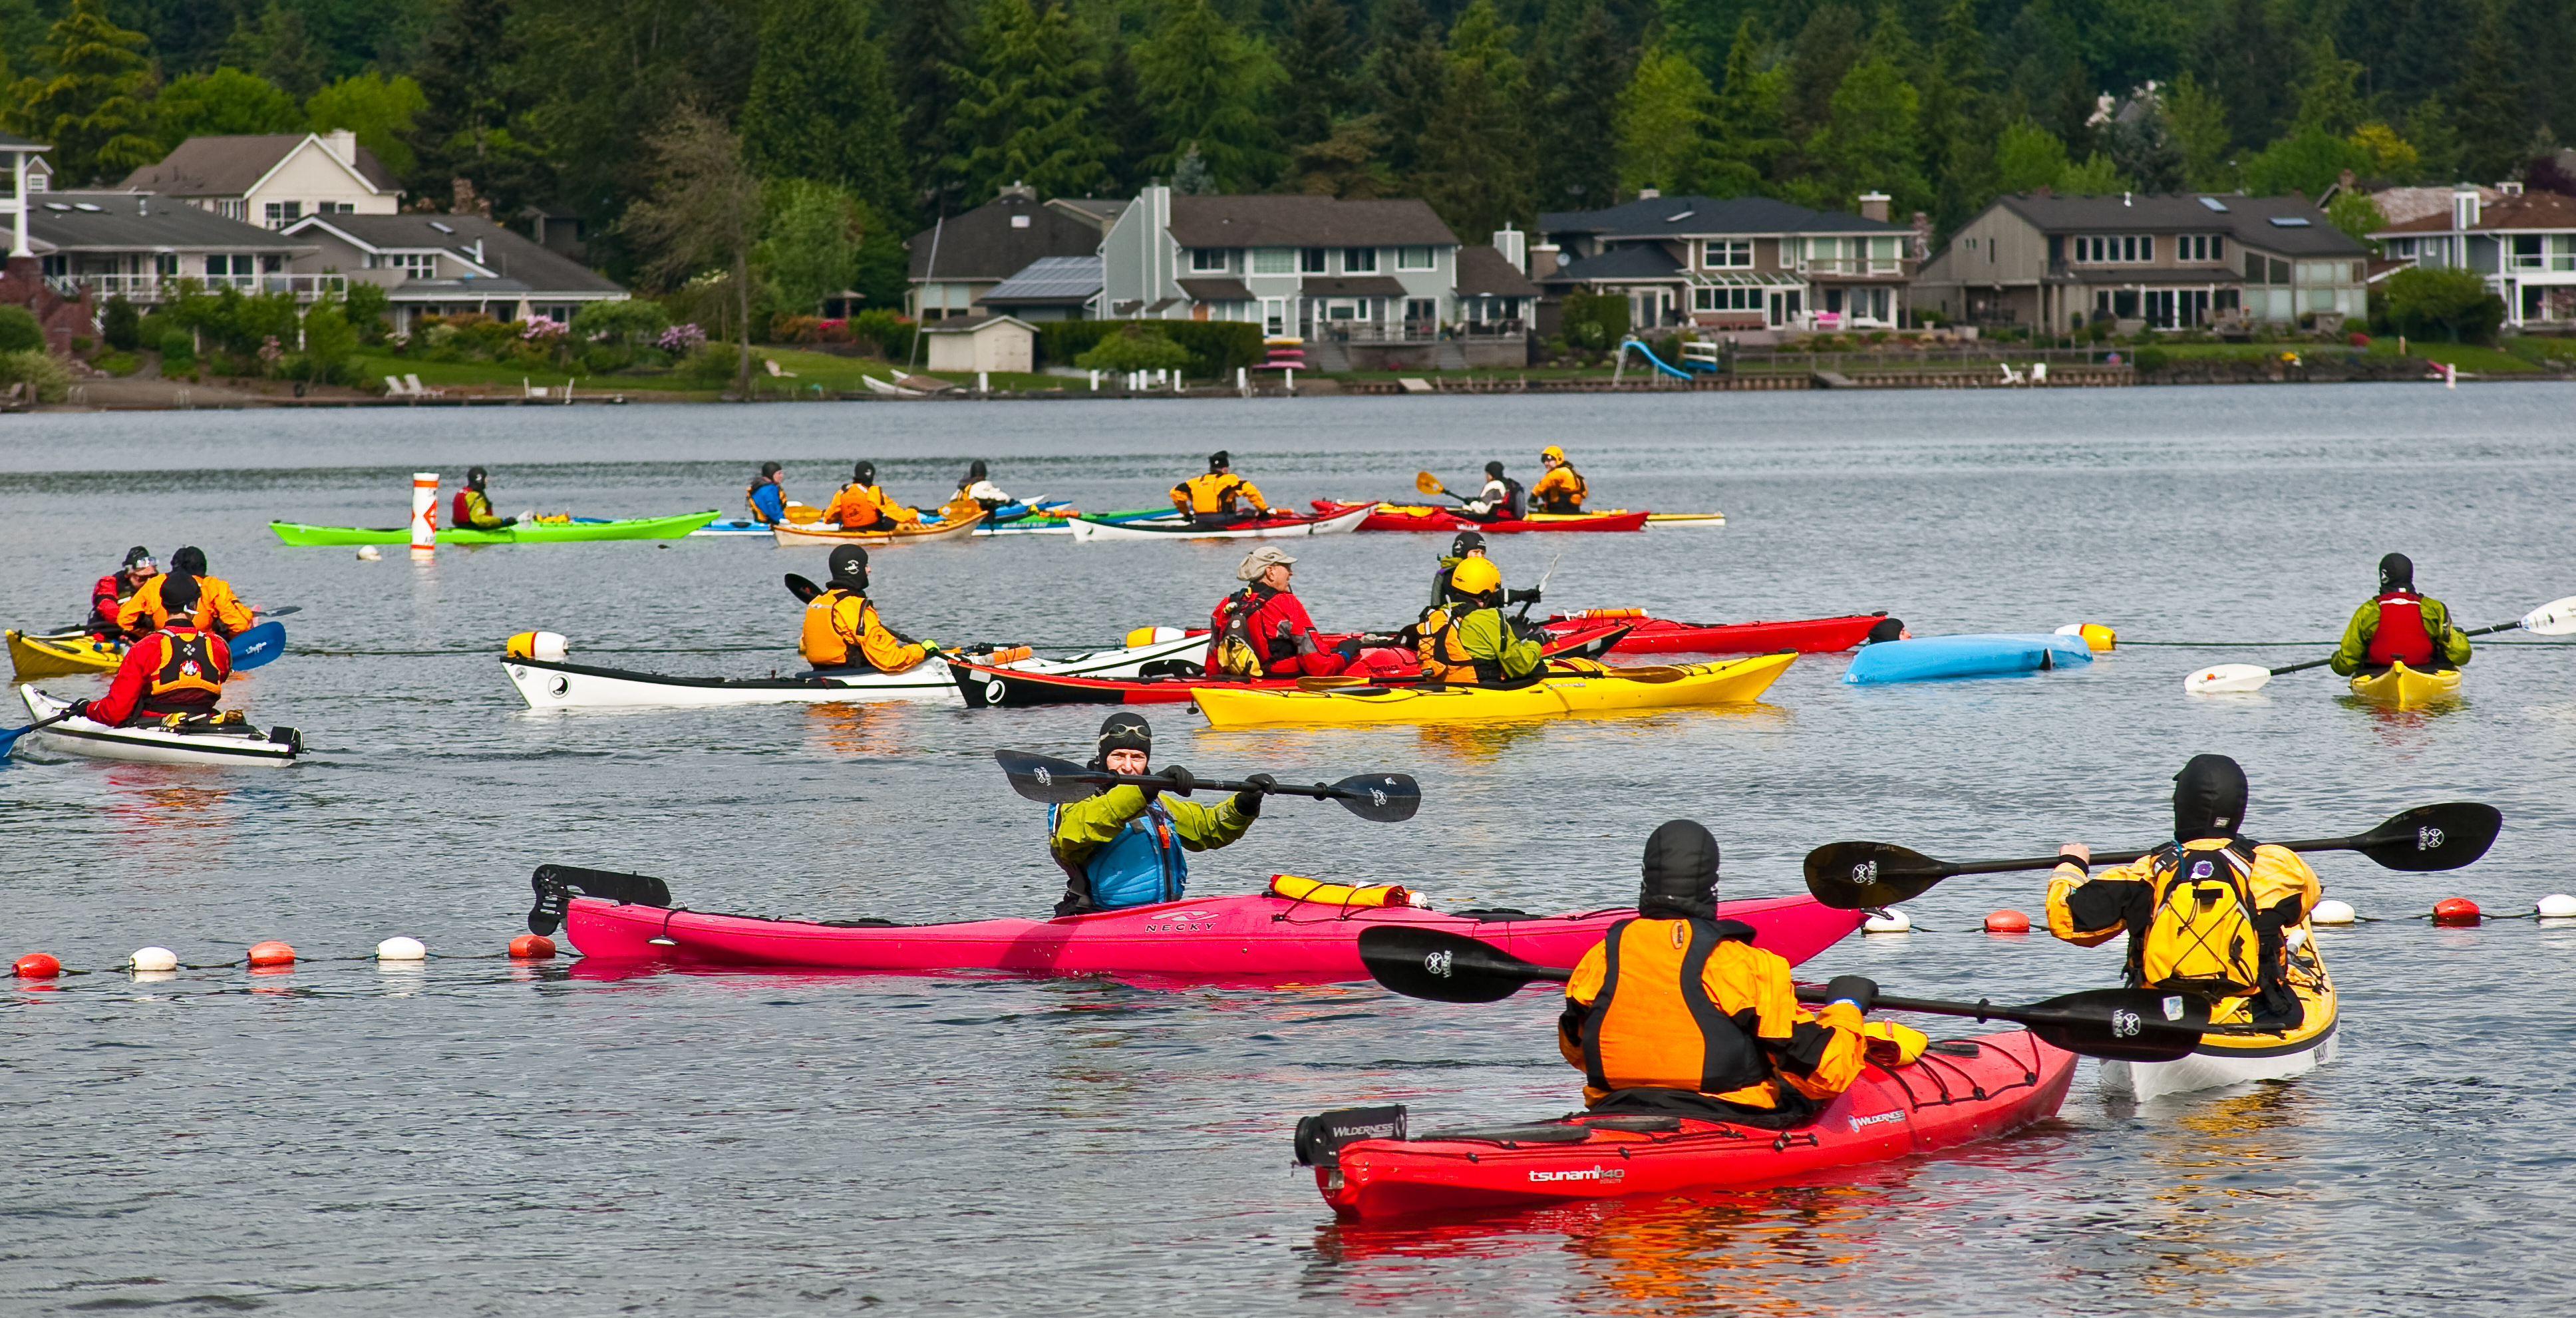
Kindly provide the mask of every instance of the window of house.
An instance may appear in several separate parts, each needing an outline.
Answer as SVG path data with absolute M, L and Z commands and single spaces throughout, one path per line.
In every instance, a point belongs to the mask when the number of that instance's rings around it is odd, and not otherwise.
M 1320 247 L 1300 248 L 1298 272 L 1308 274 L 1322 274 L 1327 272 L 1327 249 Z
M 237 221 L 247 221 L 247 201 L 239 199 L 219 199 L 214 204 L 214 209 L 219 216 Z
M 1714 240 L 1704 243 L 1703 268 L 1749 268 L 1753 265 L 1752 244 L 1749 240 Z
M 1378 269 L 1378 251 L 1372 247 L 1352 247 L 1344 249 L 1343 269 L 1346 274 L 1375 273 Z
M 154 273 L 161 278 L 175 278 L 179 273 L 179 257 L 174 253 L 156 253 L 153 258 L 154 264 Z
M 1427 271 L 1436 269 L 1435 249 L 1428 246 L 1405 246 L 1397 249 L 1397 269 L 1401 271 Z
M 1228 249 L 1212 248 L 1195 248 L 1191 250 L 1191 270 L 1195 273 L 1225 273 L 1228 269 Z
M 2145 263 L 2154 260 L 2152 235 L 2084 235 L 2073 238 L 2074 258 L 2077 262 L 2095 263 Z
M 265 221 L 268 228 L 280 228 L 287 224 L 302 218 L 302 203 L 290 201 L 265 203 Z
M 1283 248 L 1258 248 L 1251 251 L 1251 274 L 1289 274 L 1295 271 L 1295 253 L 1293 249 Z
M 1286 334 L 1286 310 L 1287 300 L 1283 298 L 1267 298 L 1262 301 L 1264 335 L 1279 336 Z M 1284 259 L 1288 249 L 1265 249 L 1279 252 Z
M 2559 234 L 2550 237 L 2550 269 L 2559 272 L 2576 271 L 2576 234 Z
M 1026 229 L 1032 227 L 1032 217 L 1025 214 L 1015 214 L 1010 217 L 1010 227 L 1017 229 Z
M 1693 310 L 1698 311 L 1762 311 L 1763 289 L 1737 286 L 1733 287 L 1703 287 L 1694 289 Z
M 2192 263 L 2211 263 L 2224 261 L 2224 239 L 2221 235 L 2194 234 L 2178 236 L 2177 240 L 2176 259 L 2181 262 Z

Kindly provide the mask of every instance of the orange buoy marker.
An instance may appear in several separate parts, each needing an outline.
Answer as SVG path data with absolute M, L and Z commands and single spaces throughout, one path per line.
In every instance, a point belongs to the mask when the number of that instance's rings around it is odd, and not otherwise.
M 508 955 L 514 959 L 549 959 L 556 955 L 556 946 L 550 938 L 534 934 L 522 934 L 512 939 L 508 947 Z
M 2433 920 L 2435 924 L 2473 926 L 2481 923 L 2482 916 L 2479 907 L 2470 899 L 2454 897 L 2443 899 L 2435 904 L 2433 911 Z
M 2015 934 L 2026 933 L 2032 928 L 2029 916 L 2015 910 L 2005 909 L 1992 912 L 1985 918 L 1984 927 L 1988 933 L 2008 933 Z
M 283 941 L 269 940 L 252 945 L 247 952 L 248 965 L 255 967 L 290 965 L 296 960 L 294 949 Z
M 61 966 L 57 958 L 49 954 L 39 952 L 22 955 L 15 961 L 13 973 L 17 978 L 36 979 L 54 978 L 61 973 Z

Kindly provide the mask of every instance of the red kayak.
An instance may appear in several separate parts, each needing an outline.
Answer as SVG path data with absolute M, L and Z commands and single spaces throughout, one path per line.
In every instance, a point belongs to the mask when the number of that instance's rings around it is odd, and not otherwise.
M 1428 1132 L 1406 1138 L 1404 1108 L 1351 1109 L 1310 1118 L 1299 1127 L 1299 1158 L 1314 1165 L 1317 1184 L 1338 1218 L 1356 1220 L 1461 1210 L 1501 1210 L 1708 1187 L 1775 1183 L 1829 1169 L 1938 1151 L 1997 1136 L 2055 1115 L 2068 1091 L 2076 1057 L 2018 1030 L 1933 1044 L 1916 1062 L 1890 1070 L 1871 1065 L 1811 1123 L 1783 1131 L 1665 1115 L 1589 1114 L 1526 1123 Z
M 1454 510 L 1425 506 L 1351 503 L 1324 499 L 1310 501 L 1319 516 L 1336 516 L 1365 506 L 1373 509 L 1357 527 L 1359 531 L 1445 533 L 1471 529 L 1486 533 L 1553 532 L 1639 532 L 1645 530 L 1651 512 L 1646 510 L 1561 515 L 1528 519 L 1505 519 L 1488 522 L 1460 516 Z
M 1648 617 L 1641 609 L 1595 609 L 1551 615 L 1543 625 L 1552 635 L 1589 628 L 1607 622 L 1626 622 L 1630 631 L 1611 647 L 1615 653 L 1772 653 L 1787 650 L 1810 653 L 1836 652 L 1857 647 L 1885 613 L 1787 621 L 1759 621 L 1733 624 L 1693 623 Z
M 1213 686 L 1239 690 L 1295 690 L 1298 678 L 1256 679 L 1222 675 L 1211 676 L 1195 671 L 1129 679 L 1050 674 L 979 664 L 951 656 L 946 662 L 969 708 L 996 707 L 1012 708 L 1065 703 L 1124 704 L 1184 703 L 1193 700 L 1196 691 Z M 1597 658 L 1615 648 L 1627 625 L 1605 621 L 1551 631 L 1541 650 L 1547 657 Z M 1328 649 L 1340 639 L 1317 633 L 1318 644 Z
M 621 877 L 548 865 L 536 872 L 539 907 L 529 917 L 532 931 L 551 932 L 557 910 L 569 939 L 589 959 L 656 962 L 694 968 L 797 968 L 910 973 L 976 969 L 1050 975 L 1116 973 L 1196 978 L 1291 978 L 1315 983 L 1370 980 L 1356 949 L 1360 931 L 1392 924 L 1465 933 L 1520 957 L 1546 964 L 1571 964 L 1601 938 L 1610 924 L 1635 914 L 1627 908 L 1547 916 L 1495 909 L 1436 912 L 1409 906 L 1344 906 L 1269 894 L 1214 896 L 1055 919 L 1006 918 L 920 925 L 875 921 L 823 922 L 697 912 L 671 907 L 666 888 L 619 890 Z M 1760 946 L 1799 963 L 1858 928 L 1865 913 L 1832 909 L 1802 894 L 1722 903 L 1719 915 L 1755 926 Z M 616 895 L 662 899 L 620 903 Z

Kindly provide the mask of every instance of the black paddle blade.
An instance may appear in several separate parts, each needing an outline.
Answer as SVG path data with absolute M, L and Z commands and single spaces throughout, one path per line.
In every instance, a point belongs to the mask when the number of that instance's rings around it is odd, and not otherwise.
M 1824 905 L 1838 909 L 1855 910 L 1888 906 L 1915 897 L 1955 871 L 1934 858 L 1891 844 L 1861 841 L 1828 844 L 1809 852 L 1804 861 L 1804 872 L 1811 894 Z
M 1416 814 L 1421 801 L 1421 791 L 1415 778 L 1402 774 L 1374 774 L 1348 777 L 1332 785 L 1335 798 L 1354 815 L 1373 822 L 1391 823 L 1409 820 Z
M 2022 1023 L 2043 1041 L 2071 1052 L 2103 1059 L 2148 1062 L 2176 1060 L 2194 1052 L 2208 1023 L 2209 1003 L 2196 995 L 2164 993 L 2140 989 L 2104 989 L 2075 993 L 2035 1003 L 2002 1017 Z
M 1564 981 L 1571 972 L 1525 962 L 1477 939 L 1438 930 L 1389 926 L 1363 930 L 1356 943 L 1364 964 L 1379 984 L 1407 996 L 1453 1003 L 1486 1003 L 1507 998 L 1531 981 Z
M 809 579 L 797 574 L 785 574 L 784 581 L 787 590 L 801 602 L 810 602 L 823 593 L 823 589 Z
M 2381 866 L 2399 871 L 2426 872 L 2449 870 L 2465 866 L 2483 857 L 2501 829 L 2501 811 L 2481 803 L 2458 802 L 2421 806 L 2394 816 L 2358 840 L 2355 848 Z
M 1062 804 L 1083 800 L 1096 793 L 1099 776 L 1081 766 L 1067 761 L 1018 751 L 996 750 L 993 755 L 1007 775 L 1014 790 L 1027 799 L 1053 804 Z

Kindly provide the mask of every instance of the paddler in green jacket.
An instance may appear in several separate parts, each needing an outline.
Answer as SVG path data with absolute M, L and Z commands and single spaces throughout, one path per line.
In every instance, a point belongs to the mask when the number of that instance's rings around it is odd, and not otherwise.
M 1188 795 L 1196 782 L 1188 770 L 1174 764 L 1161 771 L 1170 787 L 1108 786 L 1088 799 L 1050 808 L 1050 853 L 1069 878 L 1065 895 L 1054 910 L 1058 917 L 1179 900 L 1186 893 L 1186 852 L 1225 847 L 1242 836 L 1260 812 L 1260 792 L 1238 792 L 1210 807 L 1162 796 L 1165 791 Z M 1130 711 L 1110 715 L 1102 724 L 1091 768 L 1133 777 L 1149 774 L 1151 734 L 1147 719 Z M 1267 774 L 1253 774 L 1248 781 L 1266 786 L 1274 782 Z
M 2411 559 L 2400 552 L 2385 555 L 2379 565 L 2380 593 L 2356 608 L 2329 668 L 2338 675 L 2349 676 L 2366 668 L 2379 673 L 2400 660 L 2416 671 L 2454 670 L 2472 657 L 2469 639 L 2452 626 L 2447 608 L 2441 601 L 2415 592 Z
M 1499 567 L 1481 555 L 1464 557 L 1450 573 L 1450 586 L 1457 603 L 1430 610 L 1414 630 L 1418 637 L 1417 652 L 1424 677 L 1433 681 L 1498 683 L 1522 678 L 1541 671 L 1545 661 L 1538 643 L 1518 637 L 1510 621 L 1499 611 L 1504 595 Z

